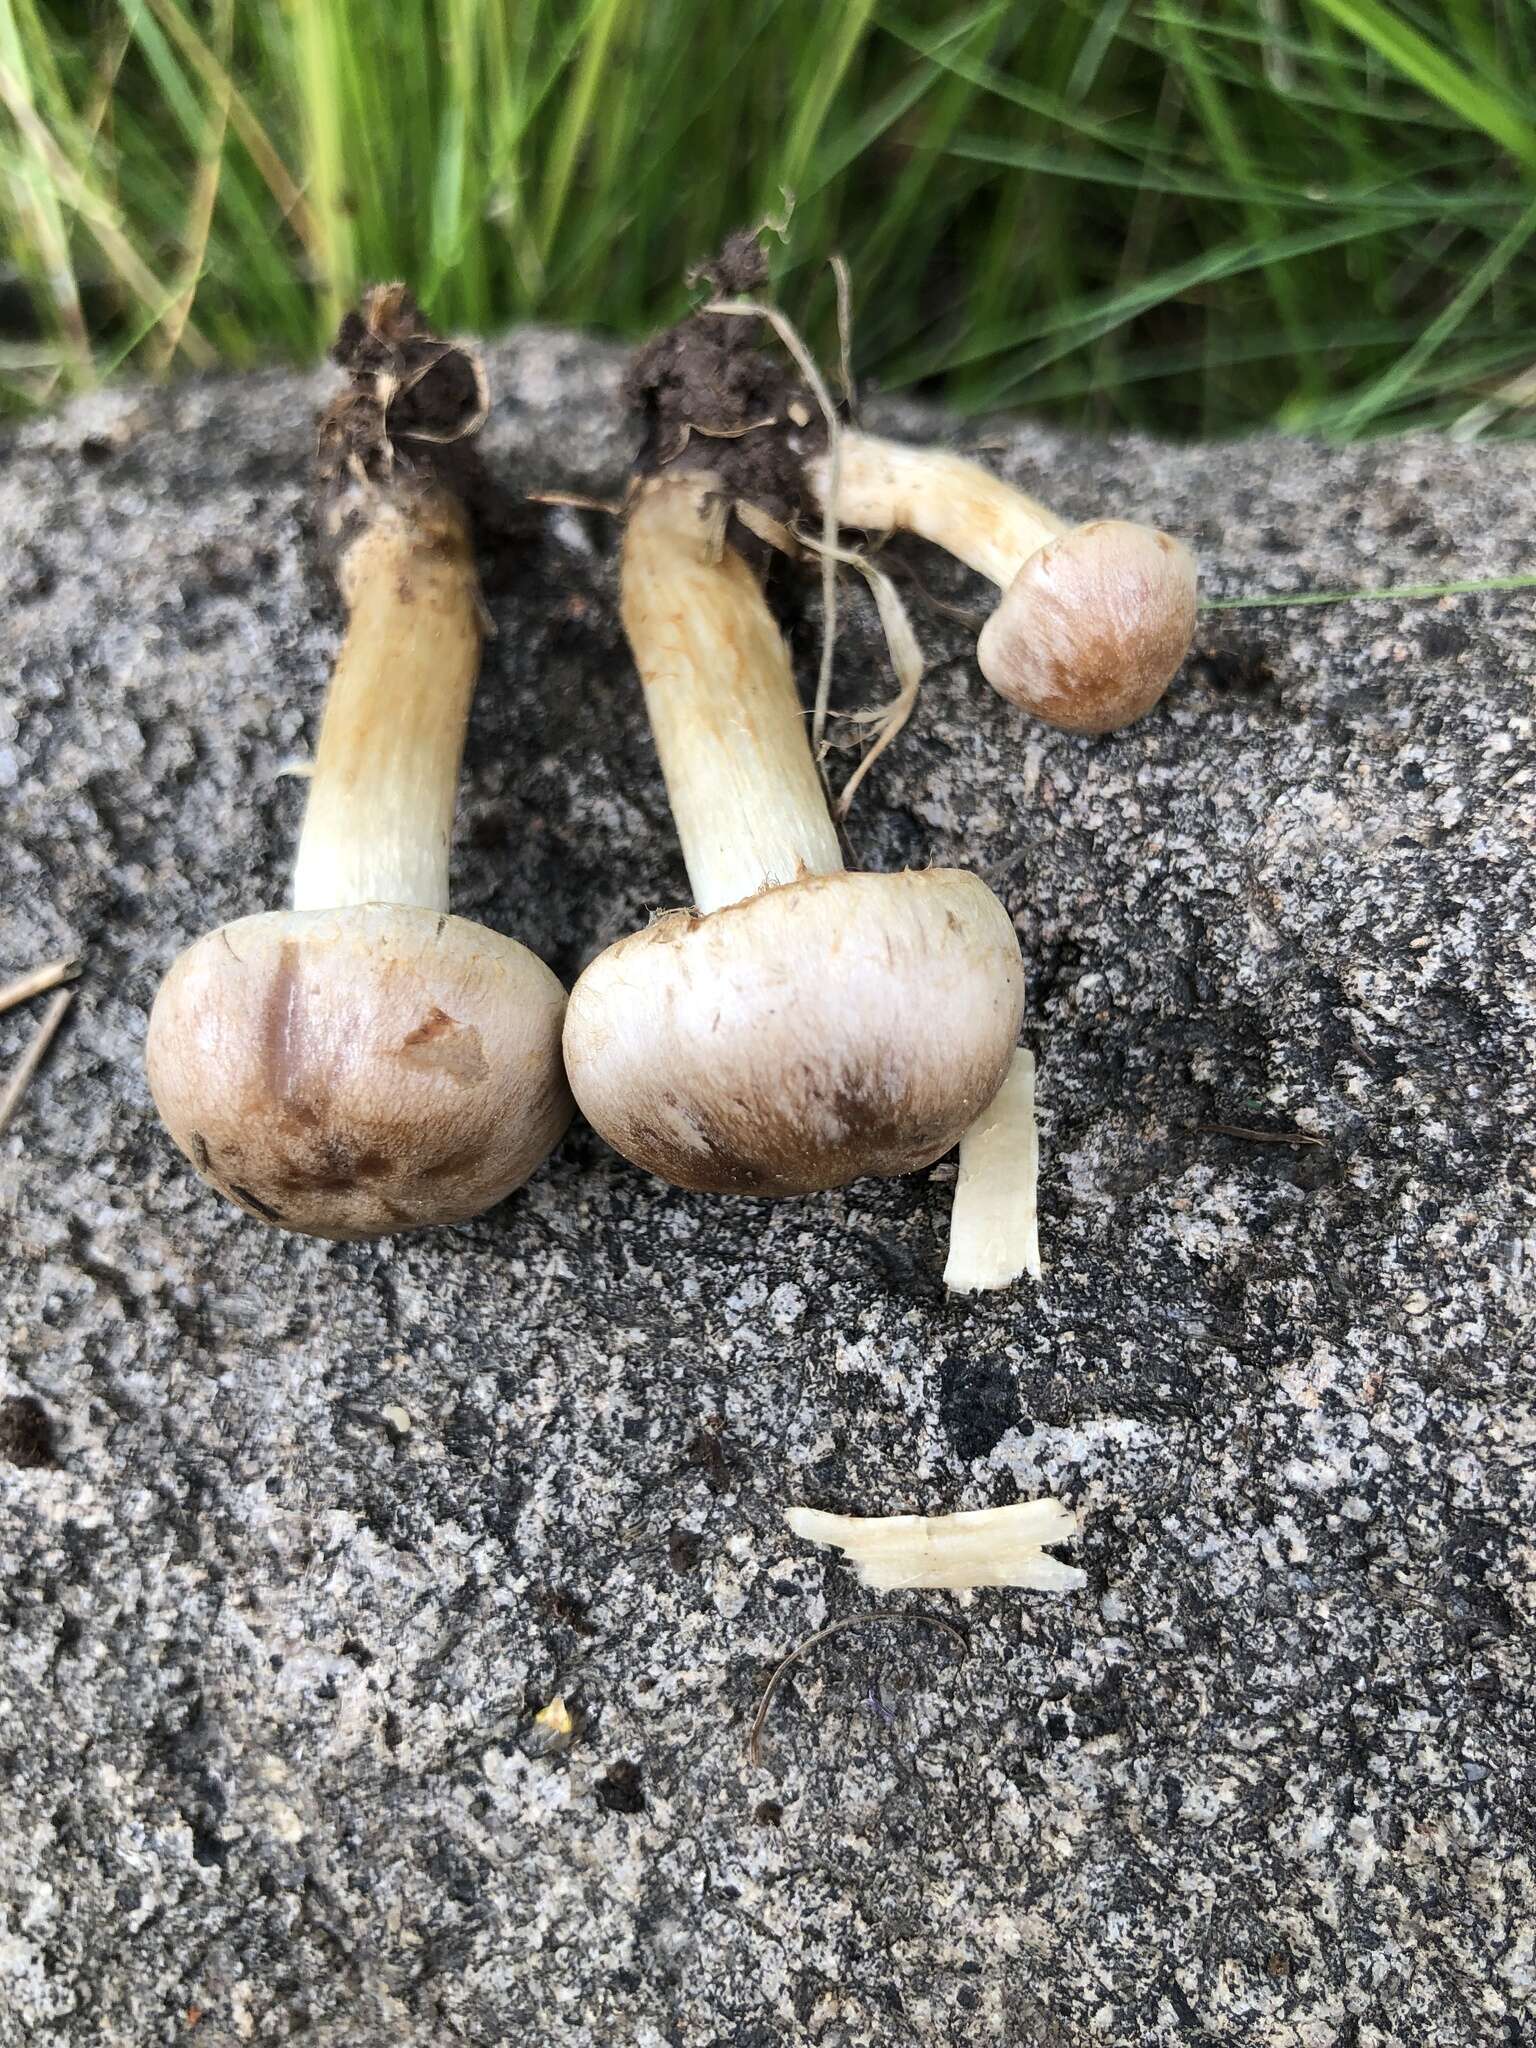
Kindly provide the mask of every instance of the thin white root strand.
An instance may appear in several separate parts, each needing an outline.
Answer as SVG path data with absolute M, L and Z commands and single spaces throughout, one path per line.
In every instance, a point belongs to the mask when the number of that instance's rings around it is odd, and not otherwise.
M 845 784 L 832 809 L 838 823 L 845 819 L 858 788 L 877 759 L 903 729 L 916 705 L 924 674 L 924 659 L 903 600 L 891 578 L 862 553 L 839 546 L 831 547 L 798 531 L 792 536 L 799 544 L 817 553 L 829 553 L 838 561 L 855 568 L 865 577 L 874 596 L 899 689 L 886 704 L 861 712 L 842 714 L 852 722 L 873 724 L 875 730 L 873 742 Z
M 703 309 L 707 314 L 760 318 L 770 324 L 804 376 L 823 415 L 827 433 L 827 496 L 823 511 L 823 542 L 827 552 L 822 556 L 824 617 L 821 655 L 813 713 L 812 744 L 818 759 L 828 711 L 836 630 L 836 573 L 832 552 L 838 539 L 836 510 L 840 473 L 840 424 L 826 385 L 807 347 L 787 317 L 775 308 L 751 300 L 714 300 Z
M 833 817 L 840 823 L 845 820 L 857 789 L 881 753 L 900 734 L 915 708 L 926 665 L 904 602 L 894 582 L 863 553 L 838 545 L 831 546 L 797 529 L 791 530 L 761 508 L 738 498 L 733 507 L 736 518 L 766 544 L 794 560 L 809 551 L 856 568 L 868 581 L 876 602 L 892 665 L 899 684 L 897 694 L 884 705 L 834 714 L 851 724 L 873 725 L 873 742 L 833 804 Z M 818 763 L 828 748 L 825 741 L 818 750 Z
M 1015 1051 L 1008 1075 L 993 1102 L 962 1137 L 944 1283 L 951 1292 L 966 1293 L 1006 1288 L 1025 1273 L 1038 1280 L 1041 1274 L 1037 1206 L 1039 1146 L 1035 1110 L 1035 1064 L 1031 1052 L 1022 1048 Z
M 1079 1519 L 1059 1501 L 1048 1497 L 997 1508 L 932 1517 L 910 1515 L 870 1518 L 837 1515 L 798 1506 L 785 1510 L 791 1532 L 809 1542 L 837 1547 L 854 1566 L 864 1584 L 877 1589 L 966 1589 L 987 1586 L 1010 1586 L 1042 1591 L 1076 1592 L 1086 1584 L 1086 1573 L 1044 1553 L 1043 1545 L 1073 1540 L 1079 1533 Z

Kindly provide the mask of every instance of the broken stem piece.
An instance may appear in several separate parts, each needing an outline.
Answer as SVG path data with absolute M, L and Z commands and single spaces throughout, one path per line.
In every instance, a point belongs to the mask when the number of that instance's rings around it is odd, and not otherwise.
M 1038 1135 L 1035 1114 L 1035 1061 L 1027 1049 L 1015 1051 L 1007 1079 L 990 1105 L 962 1137 L 944 1283 L 951 1292 L 968 1293 L 1006 1288 L 1026 1272 L 1035 1280 L 1041 1276 L 1037 1213 Z
M 1071 1540 L 1079 1533 L 1078 1519 L 1059 1501 L 1048 1497 L 996 1508 L 932 1517 L 910 1515 L 870 1518 L 837 1515 L 795 1505 L 785 1512 L 790 1529 L 804 1540 L 837 1547 L 855 1567 L 863 1584 L 882 1590 L 922 1588 L 960 1590 L 985 1586 L 1010 1586 L 1046 1591 L 1075 1591 L 1086 1585 L 1086 1573 L 1044 1553 L 1043 1545 Z

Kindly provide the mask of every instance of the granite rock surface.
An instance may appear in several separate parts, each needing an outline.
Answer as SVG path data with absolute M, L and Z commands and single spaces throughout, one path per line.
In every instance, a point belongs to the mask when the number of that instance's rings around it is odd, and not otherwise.
M 940 1287 L 952 1168 L 780 1206 L 684 1195 L 645 1179 L 578 1126 L 530 1187 L 468 1227 L 365 1247 L 280 1236 L 217 1202 L 158 1129 L 140 1066 L 147 1006 L 173 952 L 215 923 L 281 902 L 327 670 L 340 628 L 305 525 L 309 419 L 332 380 L 275 374 L 100 394 L 9 432 L 0 464 L 0 975 L 77 948 L 88 958 L 74 1012 L 0 1151 L 0 2043 L 611 2044 L 719 2048 L 1240 2043 L 1277 2048 L 1478 2048 L 1527 2040 L 1536 1974 L 1533 1073 L 1533 600 L 1528 592 L 1203 614 L 1196 655 L 1144 725 L 1096 742 L 1034 728 L 984 688 L 970 655 L 979 585 L 916 546 L 891 550 L 932 664 L 916 719 L 864 785 L 848 835 L 861 865 L 972 864 L 1014 913 L 1030 974 L 1025 1033 L 1041 1064 L 1043 1284 L 963 1303 Z M 563 975 L 685 889 L 617 612 L 610 522 L 540 509 L 499 575 L 461 802 L 454 907 L 525 939 Z M 948 421 L 890 404 L 873 423 L 970 447 L 1068 512 L 1155 518 L 1197 547 L 1208 598 L 1439 583 L 1526 570 L 1536 524 L 1536 451 L 1411 440 L 1338 451 L 1276 440 L 1190 451 Z M 1081 1509 L 1085 1593 L 873 1597 L 783 1528 L 786 1502 L 864 1513 L 969 1508 L 1047 1491 Z M 489 457 L 520 487 L 613 495 L 630 453 L 612 350 L 535 330 L 493 348 Z M 868 598 L 849 587 L 837 689 L 850 707 L 891 689 Z M 773 1665 L 815 1629 L 875 1610 L 957 1622 L 966 1654 L 922 1620 L 850 1627 L 810 1650 L 776 1693 L 755 1768 L 745 1738 Z M 779 579 L 803 678 L 815 669 L 817 597 Z M 19 1053 L 36 1008 L 0 1019 L 0 1064 Z M 562 1697 L 574 1740 L 534 1719 Z

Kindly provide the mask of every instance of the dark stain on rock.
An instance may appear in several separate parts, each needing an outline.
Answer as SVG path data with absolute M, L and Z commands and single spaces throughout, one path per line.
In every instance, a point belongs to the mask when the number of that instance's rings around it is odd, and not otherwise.
M 248 1189 L 233 1182 L 228 1183 L 229 1191 L 234 1197 L 268 1221 L 280 1223 L 284 1220 L 280 1212 Z
M 596 1782 L 594 1789 L 599 1805 L 607 1812 L 633 1816 L 644 1811 L 645 1803 L 640 1765 L 628 1760 L 620 1760 L 612 1765 L 604 1776 Z
M 686 1464 L 701 1471 L 711 1492 L 718 1496 L 732 1490 L 734 1482 L 719 1430 L 711 1427 L 699 1430 L 689 1443 L 685 1455 Z
M 0 1401 L 0 1460 L 21 1469 L 42 1469 L 57 1466 L 51 1420 L 41 1403 L 33 1396 L 20 1394 Z
M 939 1402 L 940 1419 L 958 1458 L 968 1462 L 988 1455 L 1007 1431 L 1022 1421 L 1021 1408 L 1013 1374 L 1001 1356 L 972 1357 L 960 1352 L 946 1360 L 941 1368 Z

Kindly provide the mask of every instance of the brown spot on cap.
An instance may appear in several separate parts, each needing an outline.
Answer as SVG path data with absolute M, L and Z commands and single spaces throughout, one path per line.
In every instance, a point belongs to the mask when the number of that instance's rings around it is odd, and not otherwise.
M 419 1025 L 404 1036 L 399 1057 L 423 1071 L 440 1072 L 461 1085 L 476 1085 L 484 1079 L 487 1069 L 478 1029 L 462 1024 L 434 1005 Z

